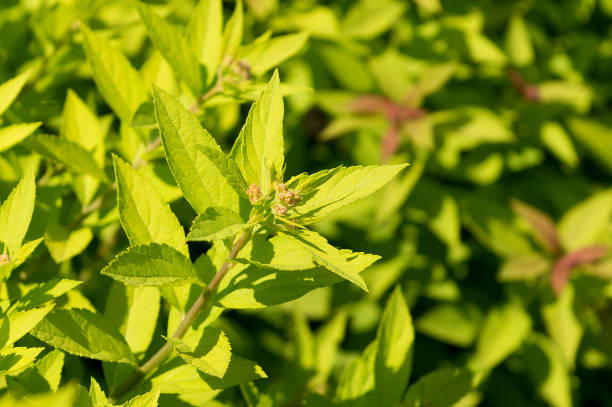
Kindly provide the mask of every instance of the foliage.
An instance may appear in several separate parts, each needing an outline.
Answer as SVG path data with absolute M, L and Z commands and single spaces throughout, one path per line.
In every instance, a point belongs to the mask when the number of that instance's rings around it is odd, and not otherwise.
M 605 384 L 611 370 L 612 192 L 608 180 L 612 170 L 612 118 L 610 114 L 611 0 L 518 1 L 398 0 L 317 1 L 223 0 L 6 0 L 0 8 L 0 406 L 340 406 L 422 406 L 609 405 L 612 399 Z

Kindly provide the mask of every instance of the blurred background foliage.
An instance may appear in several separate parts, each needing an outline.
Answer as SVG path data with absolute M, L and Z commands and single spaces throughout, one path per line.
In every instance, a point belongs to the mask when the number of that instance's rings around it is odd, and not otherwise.
M 338 246 L 380 254 L 383 259 L 363 273 L 371 292 L 367 295 L 346 283 L 316 290 L 291 303 L 256 311 L 230 311 L 219 321 L 239 353 L 258 361 L 271 378 L 221 393 L 214 405 L 242 405 L 244 393 L 253 405 L 330 405 L 315 392 L 333 399 L 355 399 L 364 386 L 345 373 L 375 336 L 384 306 L 394 286 L 400 286 L 407 300 L 416 331 L 412 382 L 437 369 L 467 366 L 481 373 L 476 387 L 454 405 L 535 406 L 612 406 L 612 260 L 607 258 L 612 238 L 612 79 L 612 0 L 419 0 L 297 1 L 244 0 L 244 43 L 284 38 L 265 50 L 242 47 L 224 67 L 225 88 L 213 97 L 199 100 L 177 76 L 152 43 L 134 3 L 114 0 L 5 0 L 0 3 L 0 84 L 23 72 L 25 84 L 17 100 L 1 115 L 0 126 L 41 122 L 35 135 L 18 144 L 0 141 L 0 197 L 5 198 L 29 165 L 52 157 L 60 164 L 44 164 L 30 237 L 46 236 L 31 258 L 14 273 L 5 290 L 18 283 L 44 281 L 57 275 L 85 281 L 67 300 L 104 310 L 111 282 L 98 271 L 128 243 L 119 225 L 113 198 L 88 175 L 60 171 L 71 164 L 49 149 L 40 133 L 61 134 L 87 149 L 111 178 L 110 151 L 132 162 L 142 160 L 142 168 L 187 228 L 194 215 L 176 187 L 156 142 L 157 132 L 147 102 L 122 117 L 107 104 L 93 80 L 80 25 L 85 24 L 127 56 L 147 90 L 153 82 L 180 97 L 187 107 L 194 104 L 205 126 L 226 149 L 235 139 L 255 92 L 278 62 L 284 89 L 288 175 L 346 165 L 410 162 L 410 168 L 377 194 L 356 203 L 314 227 Z M 149 0 L 152 9 L 175 27 L 186 27 L 196 4 L 190 0 Z M 87 383 L 89 375 L 102 376 L 101 364 L 67 356 L 63 379 Z M 72 108 L 89 112 L 76 133 L 62 124 Z M 222 2 L 226 22 L 234 10 L 235 1 Z M 207 248 L 190 244 L 193 257 Z

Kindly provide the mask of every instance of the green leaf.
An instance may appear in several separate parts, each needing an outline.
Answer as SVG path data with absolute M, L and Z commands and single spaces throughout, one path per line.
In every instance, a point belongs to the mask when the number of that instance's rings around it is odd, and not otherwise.
M 228 370 L 232 356 L 230 343 L 224 332 L 219 329 L 209 327 L 204 329 L 200 340 L 196 347 L 192 348 L 182 340 L 174 338 L 167 339 L 173 346 L 175 350 L 182 359 L 203 373 L 219 378 L 223 378 Z
M 397 286 L 389 299 L 378 328 L 376 341 L 377 345 L 375 364 L 375 397 L 379 406 L 395 406 L 401 399 L 408 382 L 412 367 L 412 360 L 414 336 L 414 331 L 410 314 L 402 293 L 401 287 Z
M 315 232 L 307 230 L 295 230 L 283 233 L 294 240 L 294 244 L 299 245 L 310 253 L 315 263 L 331 271 L 341 277 L 351 282 L 367 292 L 367 287 L 365 282 L 358 272 L 358 270 L 347 261 L 345 256 L 337 249 L 328 243 L 324 237 Z
M 0 350 L 0 376 L 16 374 L 31 365 L 40 352 L 44 350 L 44 348 L 33 348 L 18 347 L 14 348 L 8 348 Z
M 45 157 L 59 162 L 71 171 L 81 174 L 88 174 L 105 183 L 109 182 L 103 170 L 90 152 L 78 144 L 65 139 L 44 134 L 40 134 L 30 137 L 27 141 L 27 147 Z
M 546 330 L 551 339 L 556 343 L 560 351 L 567 366 L 573 367 L 575 363 L 576 355 L 582 339 L 584 330 L 574 310 L 575 302 L 575 291 L 572 285 L 567 285 L 558 298 L 543 305 L 541 311 Z
M 608 223 L 612 214 L 612 189 L 600 192 L 595 194 L 573 207 L 563 215 L 558 225 L 558 232 L 563 248 L 568 252 L 576 250 L 598 242 Z
M 146 351 L 151 342 L 157 322 L 160 306 L 160 291 L 155 287 L 136 287 L 126 286 L 114 280 L 107 296 L 104 314 L 107 320 L 112 326 L 117 327 L 124 336 L 130 348 L 135 355 L 141 355 Z
M 295 55 L 303 48 L 307 41 L 309 36 L 308 32 L 304 31 L 298 33 L 279 36 L 269 39 L 265 41 L 257 42 L 238 50 L 236 58 L 245 61 L 250 67 L 250 72 L 256 76 L 260 76 L 267 71 L 279 65 L 287 59 Z
M 401 17 L 406 8 L 406 3 L 395 1 L 380 1 L 363 0 L 354 3 L 347 13 L 342 24 L 342 29 L 344 34 L 350 37 L 362 39 L 371 39 L 381 34 L 391 28 L 396 21 Z
M 20 311 L 12 311 L 7 317 L 9 324 L 8 336 L 4 345 L 5 346 L 11 345 L 28 333 L 38 324 L 43 320 L 53 308 L 53 304 L 50 304 L 43 307 Z
M 288 187 L 296 189 L 302 198 L 302 202 L 295 209 L 306 222 L 313 222 L 323 218 L 332 212 L 356 200 L 371 194 L 386 184 L 408 164 L 397 165 L 340 167 L 332 170 L 326 170 L 310 175 L 296 183 L 288 182 Z
M 267 240 L 266 237 L 261 235 L 255 235 L 240 253 L 235 261 L 247 264 L 252 264 L 257 266 L 280 270 L 305 270 L 314 268 L 316 265 L 310 252 L 301 245 L 295 243 L 294 239 L 284 234 L 279 234 Z
M 579 117 L 571 117 L 568 122 L 568 126 L 572 134 L 580 145 L 584 147 L 586 153 L 593 157 L 608 173 L 612 173 L 612 140 L 609 135 L 612 128 L 592 119 L 586 119 Z
M 190 255 L 185 240 L 185 235 L 182 227 L 168 205 L 164 202 L 148 179 L 139 173 L 128 164 L 116 156 L 113 157 L 117 186 L 117 197 L 119 213 L 122 225 L 132 245 L 147 244 L 151 242 L 166 244 L 175 248 L 186 256 Z
M 467 369 L 446 368 L 434 371 L 420 378 L 417 382 L 410 386 L 402 405 L 406 407 L 418 407 L 422 406 L 439 407 L 453 407 L 457 402 L 471 391 L 473 387 L 473 374 Z
M 11 305 L 11 310 L 19 311 L 34 308 L 62 295 L 83 283 L 82 281 L 55 278 L 39 284 L 36 284 L 19 299 Z
M 151 243 L 147 245 L 139 245 L 131 247 L 121 253 L 104 268 L 101 273 L 129 285 L 142 286 L 175 286 L 190 283 L 198 279 L 192 263 L 185 255 L 170 246 L 163 244 Z
M 5 112 L 7 108 L 11 105 L 16 98 L 28 79 L 30 75 L 30 71 L 28 70 L 9 80 L 1 84 L 0 85 L 0 116 Z
M 233 237 L 247 227 L 240 215 L 229 209 L 221 207 L 210 207 L 198 215 L 192 224 L 190 232 L 188 236 L 188 240 L 193 241 L 209 241 Z
M 72 309 L 57 309 L 52 312 L 31 331 L 34 336 L 52 346 L 60 349 L 68 353 L 89 358 L 107 361 L 121 362 L 136 365 L 137 363 L 130 349 L 123 336 L 99 314 L 85 309 L 74 308 Z
M 200 0 L 197 5 L 194 11 L 187 27 L 187 34 L 191 48 L 197 61 L 204 65 L 206 72 L 207 83 L 211 84 L 217 73 L 217 68 L 221 62 L 222 52 L 222 43 L 223 10 L 221 0 Z
M 27 123 L 11 125 L 0 129 L 0 152 L 5 151 L 18 144 L 26 138 L 36 130 L 43 122 L 36 122 L 34 123 Z
M 243 34 L 243 5 L 242 0 L 237 0 L 236 3 L 233 14 L 228 21 L 224 29 L 223 36 L 223 43 L 221 55 L 228 57 L 233 57 L 237 49 L 241 45 Z
M 544 123 L 541 127 L 540 132 L 540 138 L 545 147 L 563 163 L 573 169 L 580 161 L 570 137 L 561 125 L 556 122 L 549 121 Z
M 372 390 L 375 384 L 374 374 L 375 370 L 377 344 L 375 340 L 367 346 L 362 355 L 354 359 L 345 366 L 340 376 L 336 390 L 335 398 L 339 401 L 351 401 L 350 405 L 361 407 L 376 405 L 376 401 L 373 396 Z
M 178 358 L 169 361 L 158 370 L 151 380 L 151 384 L 163 393 L 182 393 L 205 392 L 224 389 L 235 386 L 241 383 L 267 377 L 263 369 L 252 361 L 233 355 L 232 356 L 229 365 L 223 377 L 219 378 L 214 376 L 205 374 L 189 364 L 185 364 L 183 360 Z
M 534 52 L 530 36 L 522 16 L 518 14 L 514 14 L 510 19 L 506 34 L 505 43 L 506 49 L 510 60 L 516 67 L 523 67 L 532 64 L 534 57 Z
M 523 354 L 523 363 L 526 369 L 526 374 L 536 387 L 538 395 L 551 406 L 556 407 L 570 407 L 573 405 L 572 396 L 571 376 L 568 370 L 568 366 L 562 354 L 554 342 L 542 334 L 536 334 L 526 345 Z
M 480 332 L 476 347 L 476 351 L 469 362 L 469 366 L 476 371 L 491 369 L 501 362 L 512 353 L 517 350 L 531 330 L 531 320 L 529 316 L 519 305 L 513 304 L 506 304 L 500 307 L 492 309 L 487 315 Z
M 91 376 L 91 381 L 89 393 L 90 399 L 94 407 L 104 407 L 111 406 L 107 399 L 106 395 L 96 380 Z
M 135 397 L 131 399 L 122 405 L 122 407 L 158 407 L 158 401 L 160 394 L 159 390 L 153 390 L 146 393 Z
M 210 134 L 202 128 L 197 117 L 188 111 L 174 98 L 162 90 L 154 88 L 155 109 L 168 163 L 177 182 L 191 206 L 199 213 L 211 206 L 222 206 L 240 212 L 240 195 L 244 192 L 239 189 L 237 184 L 239 175 L 234 173 L 234 166 L 226 156 L 222 153 L 220 148 Z
M 104 40 L 99 37 L 83 24 L 81 24 L 81 30 L 84 36 L 84 48 L 93 71 L 93 77 L 100 92 L 106 101 L 121 120 L 129 122 L 140 105 L 147 100 L 147 91 L 143 82 L 137 71 L 132 67 L 126 57 L 119 51 L 112 47 Z
M 261 267 L 238 265 L 234 266 L 220 284 L 216 299 L 223 307 L 243 309 L 261 308 L 286 302 L 296 299 L 317 288 L 333 285 L 346 280 L 322 266 L 299 270 L 310 263 L 314 264 L 312 257 L 301 245 L 295 245 L 292 238 L 282 237 L 288 242 L 278 245 L 274 243 L 273 247 L 286 248 L 293 246 L 291 252 L 278 252 L 269 257 L 270 251 L 268 246 L 261 259 L 255 255 L 251 258 L 253 263 L 260 261 L 268 262 Z M 353 252 L 341 249 L 340 253 L 357 273 L 368 267 L 381 257 L 373 255 Z M 294 254 L 295 265 L 288 264 Z M 240 256 L 249 257 L 246 253 L 241 252 Z M 299 261 L 298 256 L 305 256 Z M 249 250 L 247 245 L 243 250 Z
M 280 83 L 277 70 L 270 81 L 256 102 L 252 105 L 245 123 L 231 151 L 230 156 L 237 164 L 244 178 L 248 184 L 254 184 L 259 186 L 263 195 L 267 195 L 272 189 L 272 181 L 281 179 L 284 171 L 284 154 L 283 131 L 282 125 L 284 112 L 283 102 L 279 87 Z
M 560 81 L 549 81 L 538 84 L 538 93 L 541 103 L 545 103 L 566 105 L 572 107 L 577 113 L 585 113 L 589 111 L 592 101 L 594 95 L 592 89 L 586 85 L 581 83 L 566 82 Z
M 18 253 L 30 224 L 34 207 L 36 191 L 35 178 L 35 167 L 30 167 L 25 173 L 19 183 L 11 192 L 0 208 L 0 240 L 8 249 L 9 256 L 14 256 Z
M 550 260 L 538 253 L 521 253 L 506 260 L 501 267 L 497 276 L 498 280 L 503 282 L 525 280 L 534 280 L 550 271 L 552 266 Z
M 90 243 L 93 238 L 93 233 L 89 227 L 84 227 L 74 230 L 69 230 L 63 226 L 54 222 L 50 222 L 46 228 L 44 240 L 46 246 L 55 262 L 59 264 L 83 252 Z
M 31 366 L 18 375 L 7 379 L 8 388 L 10 393 L 22 397 L 37 393 L 52 391 L 57 391 L 61 378 L 62 369 L 64 365 L 64 353 L 58 350 L 52 350 L 36 362 L 35 365 Z
M 77 94 L 69 89 L 62 114 L 62 123 L 60 127 L 60 136 L 72 142 L 80 145 L 86 150 L 93 153 L 94 158 L 98 165 L 103 166 L 104 162 L 104 139 L 106 132 L 106 128 L 83 100 L 81 100 Z
M 152 11 L 150 7 L 138 1 L 134 1 L 143 22 L 147 30 L 150 39 L 176 73 L 179 79 L 183 80 L 192 91 L 195 96 L 199 96 L 202 92 L 203 86 L 199 63 L 196 55 L 181 31 L 168 23 Z
M 417 319 L 415 325 L 418 332 L 431 337 L 437 340 L 459 347 L 467 347 L 471 346 L 475 339 L 480 327 L 481 317 L 480 313 L 476 307 L 459 304 L 445 304 L 443 303 L 430 308 Z

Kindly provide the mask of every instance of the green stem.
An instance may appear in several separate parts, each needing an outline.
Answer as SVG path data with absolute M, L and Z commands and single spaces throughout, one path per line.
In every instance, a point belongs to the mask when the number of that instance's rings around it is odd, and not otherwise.
M 211 301 L 221 281 L 234 264 L 231 260 L 235 258 L 240 250 L 242 249 L 252 236 L 252 228 L 242 234 L 235 242 L 225 261 L 216 274 L 182 319 L 172 338 L 182 338 L 195 320 L 199 313 L 211 305 Z M 113 402 L 119 400 L 141 381 L 145 376 L 158 366 L 169 356 L 173 349 L 171 344 L 167 342 L 129 378 L 119 387 L 114 391 L 110 401 Z

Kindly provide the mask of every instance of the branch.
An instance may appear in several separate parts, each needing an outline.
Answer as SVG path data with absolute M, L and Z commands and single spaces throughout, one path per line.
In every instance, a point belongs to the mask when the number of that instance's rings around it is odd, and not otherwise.
M 242 234 L 235 242 L 225 261 L 208 285 L 197 299 L 189 310 L 183 317 L 178 327 L 171 338 L 182 338 L 193 323 L 198 314 L 211 305 L 211 301 L 221 281 L 234 264 L 231 260 L 235 258 L 240 250 L 242 249 L 252 236 L 252 228 Z M 120 399 L 131 390 L 149 373 L 166 359 L 172 351 L 172 346 L 168 341 L 147 361 L 137 369 L 131 377 L 127 379 L 125 383 L 116 389 L 113 393 L 109 401 L 114 402 Z

